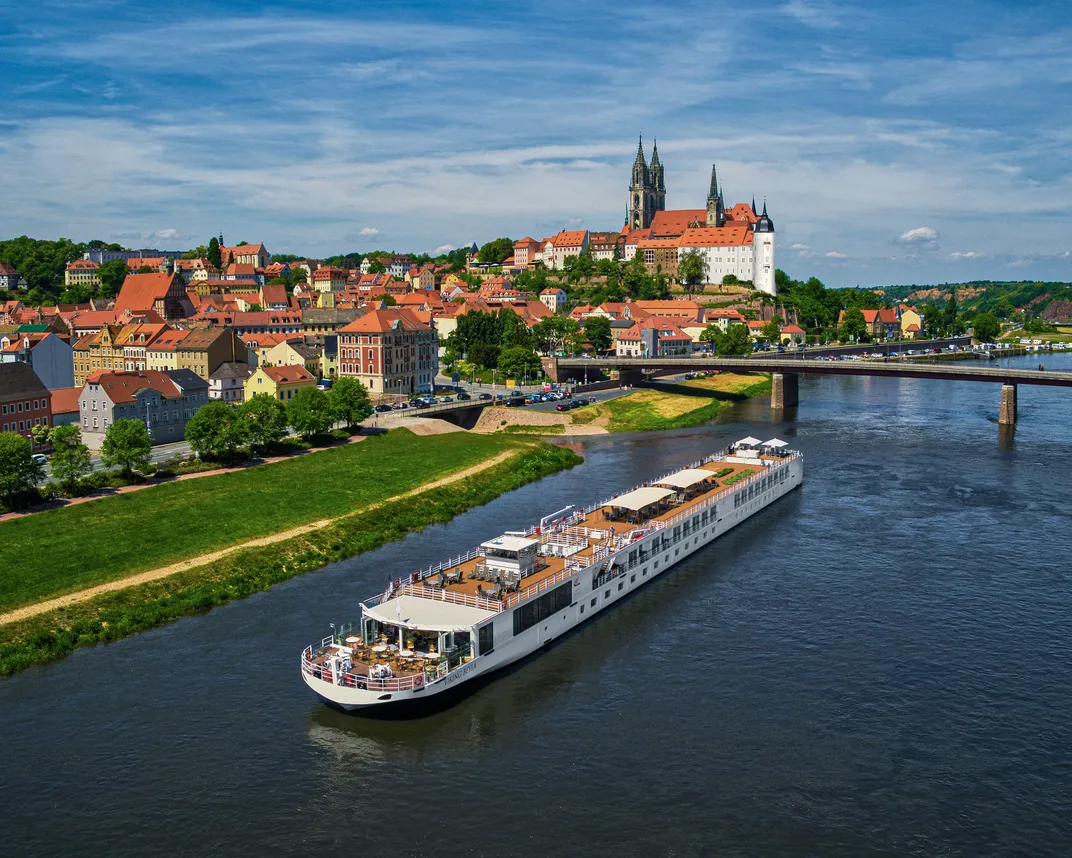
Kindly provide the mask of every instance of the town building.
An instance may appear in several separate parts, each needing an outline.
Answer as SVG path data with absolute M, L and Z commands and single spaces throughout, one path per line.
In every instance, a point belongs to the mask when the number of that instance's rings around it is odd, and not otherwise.
M 562 231 L 548 241 L 548 247 L 551 251 L 550 255 L 545 248 L 544 259 L 544 266 L 555 269 L 563 268 L 565 259 L 571 256 L 579 256 L 587 250 L 589 243 L 589 234 L 587 230 L 574 230 L 570 231 Z
M 316 378 L 301 365 L 292 366 L 260 366 L 244 381 L 245 400 L 248 401 L 257 394 L 266 394 L 281 401 L 289 401 L 297 391 L 305 387 L 315 386 Z
M 190 370 L 203 379 L 208 380 L 211 374 L 224 362 L 246 362 L 248 350 L 245 344 L 232 329 L 224 327 L 210 327 L 187 331 L 187 335 L 176 342 L 174 348 L 176 355 L 176 368 L 184 368 Z
M 391 394 L 403 397 L 416 392 L 430 392 L 434 390 L 434 380 L 438 370 L 438 336 L 435 326 L 419 321 L 411 310 L 385 307 L 371 312 L 340 329 L 339 375 L 358 378 L 373 394 Z
M 193 307 L 186 293 L 186 283 L 179 274 L 149 273 L 151 274 L 129 274 L 126 278 L 114 305 L 114 310 L 118 312 L 128 310 L 135 312 L 152 310 L 164 319 L 171 320 L 184 318 L 193 314 Z
M 21 362 L 0 363 L 0 427 L 2 431 L 20 434 L 33 441 L 32 432 L 34 426 L 43 425 L 47 427 L 52 426 L 51 393 L 29 364 Z
M 74 385 L 73 362 L 73 350 L 69 343 L 50 331 L 31 333 L 19 333 L 0 336 L 0 362 L 20 362 L 28 364 L 46 386 L 50 390 Z
M 209 376 L 209 398 L 223 401 L 236 406 L 242 404 L 245 399 L 245 381 L 254 373 L 255 369 L 251 364 L 236 362 L 226 362 L 219 365 Z
M 666 193 L 663 168 L 657 152 L 657 141 L 653 147 L 653 153 L 650 165 L 645 162 L 642 140 L 640 137 L 636 158 L 634 162 L 629 190 L 629 199 L 627 213 L 627 224 L 634 229 L 640 229 L 650 227 L 656 212 L 665 210 L 665 197 Z
M 556 287 L 548 287 L 541 292 L 539 299 L 554 315 L 564 309 L 567 301 L 567 294 L 563 289 Z
M 79 408 L 79 399 L 82 388 L 73 386 L 52 390 L 51 408 L 52 412 L 52 426 L 78 425 L 80 421 Z
M 263 244 L 243 244 L 231 247 L 221 245 L 220 249 L 221 261 L 224 267 L 232 263 L 244 265 L 250 265 L 255 268 L 266 269 L 271 262 L 271 257 Z
M 267 366 L 286 366 L 301 365 L 315 378 L 319 376 L 321 364 L 321 355 L 320 351 L 308 345 L 301 339 L 286 341 L 280 342 L 266 351 L 262 365 Z
M 145 350 L 157 341 L 163 332 L 170 330 L 166 324 L 152 323 L 135 323 L 126 324 L 103 324 L 98 332 L 81 337 L 72 348 L 73 372 L 73 383 L 77 386 L 83 385 L 89 376 L 99 371 L 119 371 L 145 368 Z
M 646 358 L 687 355 L 692 353 L 692 338 L 671 321 L 655 317 L 651 317 L 634 322 L 631 327 L 619 334 L 615 340 L 615 352 L 617 356 Z
M 79 286 L 100 287 L 99 271 L 100 265 L 92 260 L 79 259 L 71 261 L 66 267 L 64 277 L 65 286 Z
M 91 449 L 99 449 L 109 426 L 119 419 L 139 420 L 146 424 L 153 444 L 181 441 L 184 437 L 186 423 L 208 399 L 208 383 L 186 368 L 162 372 L 149 370 L 112 372 L 102 371 L 90 375 L 81 391 L 79 407 L 83 440 Z
M 4 261 L 0 261 L 0 289 L 11 291 L 18 289 L 20 285 L 20 276 L 14 266 Z

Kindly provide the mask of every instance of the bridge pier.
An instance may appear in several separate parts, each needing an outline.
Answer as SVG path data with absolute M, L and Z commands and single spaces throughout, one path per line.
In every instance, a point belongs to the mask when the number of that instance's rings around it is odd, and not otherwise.
M 631 369 L 627 370 L 619 370 L 619 383 L 623 386 L 635 386 L 643 382 L 645 378 L 642 370 Z
M 797 406 L 799 402 L 798 383 L 799 375 L 794 373 L 773 372 L 772 378 L 771 409 L 781 409 Z
M 999 417 L 998 425 L 1015 425 L 1017 421 L 1017 387 L 1015 384 L 1003 383 L 1001 391 L 1001 397 Z
M 554 356 L 540 358 L 545 373 L 553 382 L 559 382 L 558 358 Z

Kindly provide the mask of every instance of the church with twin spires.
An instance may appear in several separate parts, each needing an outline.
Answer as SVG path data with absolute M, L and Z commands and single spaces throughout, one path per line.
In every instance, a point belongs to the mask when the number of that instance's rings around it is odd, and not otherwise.
M 743 281 L 750 281 L 757 290 L 775 294 L 774 257 L 775 230 L 764 199 L 762 213 L 757 211 L 754 197 L 751 206 L 740 202 L 727 209 L 714 164 L 705 209 L 667 210 L 664 169 L 655 143 L 650 163 L 646 162 L 641 138 L 632 170 L 626 219 L 622 232 L 626 237 L 626 259 L 638 254 L 649 266 L 657 264 L 670 274 L 681 255 L 693 250 L 701 252 L 707 261 L 708 282 L 720 283 L 726 275 L 733 275 Z

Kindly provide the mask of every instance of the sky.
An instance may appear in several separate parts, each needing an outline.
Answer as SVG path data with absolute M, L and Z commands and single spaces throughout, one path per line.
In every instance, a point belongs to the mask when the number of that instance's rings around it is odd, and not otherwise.
M 138 248 L 186 249 L 222 232 L 226 242 L 263 242 L 271 252 L 313 256 L 377 249 L 433 252 L 505 235 L 540 239 L 566 228 L 619 229 L 638 138 L 658 139 L 670 208 L 703 208 L 714 162 L 729 204 L 765 200 L 777 231 L 776 264 L 798 279 L 816 275 L 832 286 L 873 286 L 985 279 L 1072 279 L 1072 8 L 1067 3 L 774 1 L 749 3 L 513 2 L 265 3 L 189 0 L 173 4 L 96 0 L 37 1 L 0 7 L 0 237 L 103 239 Z

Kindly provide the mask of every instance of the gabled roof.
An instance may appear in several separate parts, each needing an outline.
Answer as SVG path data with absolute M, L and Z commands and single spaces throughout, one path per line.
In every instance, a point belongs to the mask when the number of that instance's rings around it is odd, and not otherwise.
M 246 379 L 254 372 L 255 367 L 245 363 L 235 362 L 224 362 L 219 365 L 216 370 L 210 374 L 210 379 L 219 380 L 234 378 Z
M 5 362 L 0 364 L 0 400 L 7 401 L 44 395 L 48 396 L 49 390 L 33 370 L 29 364 L 21 362 Z
M 314 381 L 313 376 L 301 365 L 285 365 L 283 366 L 261 367 L 261 370 L 270 378 L 278 384 L 291 384 Z
M 551 241 L 555 248 L 570 247 L 579 247 L 583 245 L 588 232 L 587 230 L 574 230 L 572 231 L 560 231 Z
M 135 402 L 137 393 L 146 389 L 156 390 L 166 399 L 182 398 L 182 394 L 167 374 L 161 371 L 146 370 L 142 371 L 98 371 L 87 377 L 87 384 L 99 384 L 112 402 L 126 404 Z
M 705 223 L 707 214 L 706 209 L 688 209 L 684 210 L 668 210 L 656 212 L 650 227 L 650 234 L 654 237 L 665 237 L 680 236 L 688 229 L 690 224 L 696 222 Z
M 75 413 L 79 413 L 79 396 L 83 387 L 53 388 L 52 393 L 51 409 L 54 416 L 60 414 Z
M 747 223 L 728 222 L 724 227 L 704 227 L 690 228 L 683 233 L 678 240 L 678 246 L 683 247 L 737 246 L 753 244 L 753 234 Z
M 153 309 L 155 301 L 164 299 L 171 288 L 173 280 L 179 275 L 160 273 L 149 273 L 147 274 L 128 274 L 117 298 L 114 305 L 114 310 L 118 312 L 127 309 L 137 311 Z

